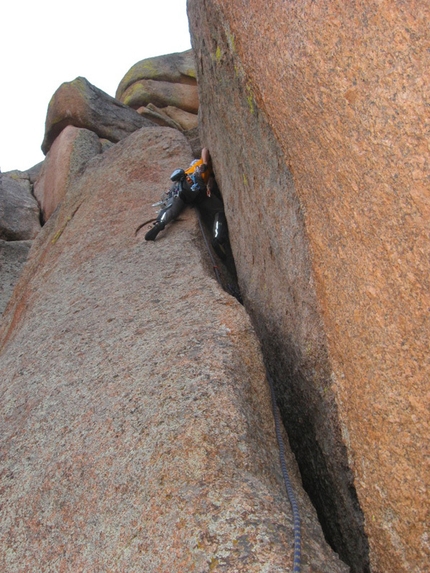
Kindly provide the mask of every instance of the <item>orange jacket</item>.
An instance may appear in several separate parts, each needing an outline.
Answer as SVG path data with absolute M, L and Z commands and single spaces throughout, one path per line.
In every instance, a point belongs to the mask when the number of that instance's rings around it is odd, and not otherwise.
M 203 164 L 203 160 L 202 159 L 198 159 L 198 160 L 193 161 L 189 168 L 185 170 L 186 175 L 190 175 L 194 173 L 198 167 Z M 202 172 L 201 176 L 206 185 L 207 184 L 210 176 L 210 170 L 208 169 L 203 173 Z

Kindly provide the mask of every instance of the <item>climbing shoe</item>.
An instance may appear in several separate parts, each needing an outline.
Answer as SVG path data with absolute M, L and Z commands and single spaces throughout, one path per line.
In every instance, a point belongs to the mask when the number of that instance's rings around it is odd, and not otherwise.
M 163 222 L 158 222 L 146 233 L 145 238 L 145 240 L 150 241 L 155 241 L 156 237 L 157 237 L 158 233 L 164 229 L 165 225 Z

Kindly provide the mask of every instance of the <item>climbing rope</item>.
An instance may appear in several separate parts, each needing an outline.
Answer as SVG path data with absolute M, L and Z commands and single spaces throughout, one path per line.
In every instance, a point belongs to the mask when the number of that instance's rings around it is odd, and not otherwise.
M 278 443 L 280 463 L 286 489 L 293 515 L 294 544 L 293 565 L 292 573 L 300 573 L 301 569 L 301 522 L 299 510 L 292 485 L 289 476 L 286 464 L 285 453 L 285 445 L 282 437 L 280 417 L 275 394 L 273 381 L 268 372 L 266 372 L 271 395 L 272 407 L 275 424 L 275 430 Z
M 300 573 L 301 569 L 301 520 L 298 506 L 292 485 L 289 476 L 286 463 L 284 442 L 282 437 L 280 416 L 276 402 L 273 380 L 266 370 L 271 396 L 272 407 L 275 425 L 275 431 L 279 449 L 279 455 L 281 468 L 286 489 L 292 511 L 293 517 L 294 545 L 293 562 L 292 573 Z M 221 278 L 213 255 L 203 228 L 200 212 L 197 209 L 200 229 L 202 233 L 206 247 L 208 251 L 218 282 L 222 286 Z
M 269 383 L 270 393 L 272 400 L 273 417 L 275 421 L 275 426 L 276 438 L 278 442 L 279 452 L 279 459 L 285 486 L 293 515 L 294 546 L 293 563 L 292 573 L 300 573 L 301 568 L 302 554 L 301 544 L 302 539 L 300 519 L 300 514 L 293 488 L 287 468 L 287 463 L 285 457 L 285 445 L 282 437 L 281 424 L 278 407 L 276 403 L 275 388 L 270 374 L 266 370 L 267 379 Z M 197 211 L 201 231 L 219 284 L 222 286 L 221 279 L 216 263 L 204 231 L 199 211 Z
M 300 573 L 302 557 L 302 539 L 300 519 L 300 514 L 293 488 L 287 468 L 287 463 L 285 457 L 285 445 L 282 437 L 281 424 L 278 407 L 276 403 L 275 388 L 270 374 L 266 371 L 267 379 L 269 383 L 270 393 L 272 400 L 273 417 L 275 421 L 275 426 L 276 438 L 278 442 L 279 452 L 279 459 L 285 486 L 293 515 L 294 546 L 293 561 L 293 566 L 292 573 Z M 200 213 L 197 209 L 198 220 L 205 244 L 212 262 L 216 277 L 222 287 L 221 279 L 215 259 L 206 237 L 201 219 Z
M 157 220 L 156 218 L 152 218 L 139 225 L 135 231 L 135 236 L 136 236 L 140 229 L 144 227 L 144 226 Z

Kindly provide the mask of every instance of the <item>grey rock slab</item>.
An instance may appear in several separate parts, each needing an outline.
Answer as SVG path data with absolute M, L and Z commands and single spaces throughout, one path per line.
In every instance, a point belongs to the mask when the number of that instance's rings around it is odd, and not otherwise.
M 18 171 L 12 171 L 4 173 L 0 173 L 0 239 L 9 241 L 33 239 L 37 235 L 41 228 L 39 216 L 39 208 L 36 198 L 32 195 L 30 179 L 26 173 Z
M 23 266 L 27 259 L 30 248 L 32 244 L 32 240 L 22 241 L 8 241 L 0 240 L 0 315 L 3 313 L 10 298 L 21 273 Z

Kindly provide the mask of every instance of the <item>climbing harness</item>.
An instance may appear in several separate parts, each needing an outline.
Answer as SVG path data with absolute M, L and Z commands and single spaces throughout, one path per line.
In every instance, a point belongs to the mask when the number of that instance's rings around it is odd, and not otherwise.
M 171 180 L 174 181 L 174 185 L 166 192 L 162 196 L 161 200 L 153 204 L 152 203 L 152 207 L 160 207 L 159 212 L 167 209 L 172 203 L 175 197 L 178 197 L 180 189 L 177 183 L 177 173 L 184 170 L 175 170 L 171 176 L 176 178 Z M 141 229 L 148 224 L 152 223 L 157 221 L 157 217 L 146 220 L 144 223 L 139 225 L 135 231 L 135 237 Z
M 286 464 L 285 453 L 285 445 L 282 437 L 281 426 L 279 411 L 277 406 L 273 380 L 267 370 L 266 370 L 271 396 L 273 414 L 275 423 L 275 429 L 279 450 L 280 463 L 286 489 L 293 515 L 294 544 L 293 565 L 292 573 L 300 573 L 301 569 L 301 522 L 299 510 L 292 485 L 289 476 Z

